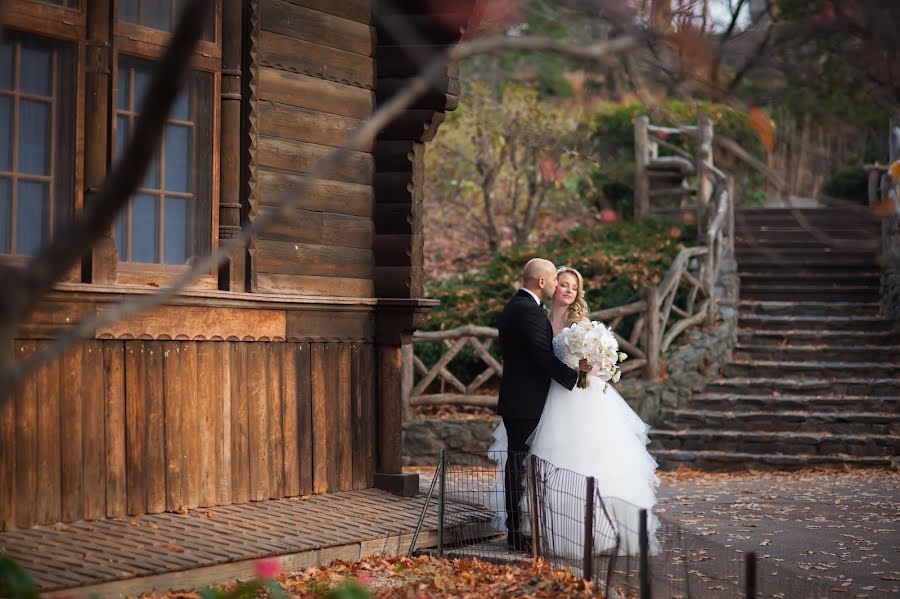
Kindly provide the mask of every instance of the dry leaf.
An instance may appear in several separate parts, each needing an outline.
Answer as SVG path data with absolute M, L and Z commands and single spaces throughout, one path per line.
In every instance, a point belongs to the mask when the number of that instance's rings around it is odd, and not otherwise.
M 765 111 L 758 107 L 754 106 L 749 109 L 748 115 L 751 126 L 766 149 L 770 151 L 774 148 L 775 142 L 775 134 L 774 123 Z

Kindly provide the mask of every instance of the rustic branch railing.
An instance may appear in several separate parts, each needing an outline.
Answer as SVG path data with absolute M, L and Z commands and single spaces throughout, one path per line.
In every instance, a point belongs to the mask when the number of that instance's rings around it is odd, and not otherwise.
M 641 300 L 625 305 L 592 312 L 589 318 L 603 322 L 613 330 L 621 348 L 630 356 L 622 365 L 623 374 L 638 373 L 651 380 L 659 377 L 659 353 L 666 351 L 678 336 L 693 326 L 714 321 L 718 312 L 716 288 L 722 261 L 733 253 L 734 227 L 733 180 L 712 164 L 712 124 L 703 118 L 699 126 L 672 128 L 651 126 L 647 117 L 638 117 L 635 128 L 636 145 L 639 137 L 655 149 L 646 155 L 659 163 L 672 163 L 681 172 L 687 172 L 686 164 L 697 177 L 696 189 L 698 225 L 703 245 L 681 249 L 659 286 L 644 287 Z M 403 403 L 406 414 L 412 406 L 451 405 L 496 406 L 497 396 L 484 387 L 492 378 L 502 376 L 502 364 L 489 352 L 499 334 L 496 328 L 466 325 L 452 330 L 416 332 L 404 352 Z M 448 369 L 449 363 L 469 346 L 486 367 L 470 381 L 462 381 Z M 430 368 L 415 351 L 416 345 L 440 343 L 441 355 Z M 696 156 L 663 139 L 680 133 L 698 142 Z M 674 156 L 659 157 L 657 148 L 661 146 L 673 152 Z M 630 331 L 623 330 L 626 322 L 632 323 Z
M 865 167 L 869 177 L 868 192 L 868 203 L 871 208 L 881 215 L 882 230 L 881 243 L 882 263 L 889 277 L 896 277 L 900 271 L 900 178 L 894 178 L 890 171 L 893 165 L 900 165 L 900 113 L 890 119 L 888 134 L 888 160 L 887 165 L 873 164 Z M 887 280 L 883 289 L 882 301 L 885 312 L 889 317 L 897 319 L 900 315 L 896 314 L 896 299 L 890 296 L 899 292 L 894 281 Z

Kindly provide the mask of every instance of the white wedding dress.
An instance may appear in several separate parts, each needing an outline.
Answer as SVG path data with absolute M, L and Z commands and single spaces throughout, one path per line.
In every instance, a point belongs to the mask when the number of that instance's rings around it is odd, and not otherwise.
M 634 555 L 638 553 L 639 508 L 647 509 L 650 516 L 648 523 L 650 552 L 656 554 L 658 546 L 655 535 L 659 522 L 652 510 L 656 503 L 656 489 L 660 482 L 655 474 L 657 463 L 647 450 L 649 428 L 611 385 L 605 385 L 597 376 L 591 376 L 587 389 L 574 388 L 570 391 L 552 380 L 539 424 L 528 441 L 530 452 L 557 468 L 573 471 L 584 476 L 593 476 L 603 505 L 595 505 L 594 553 L 610 553 L 615 545 L 609 523 L 618 532 L 619 554 Z M 583 552 L 584 488 L 571 488 L 559 493 L 553 490 L 583 483 L 580 477 L 558 475 L 547 481 L 542 508 L 541 521 L 544 528 L 542 535 L 553 554 L 579 559 Z M 507 442 L 505 427 L 501 422 L 494 434 L 494 443 L 490 449 L 505 457 Z M 496 503 L 501 513 L 493 521 L 502 529 L 505 518 L 504 500 L 499 496 Z M 561 334 L 553 339 L 554 354 L 562 360 L 564 352 Z M 502 493 L 505 462 L 498 465 L 498 490 Z M 524 534 L 530 534 L 530 519 L 524 515 L 522 524 Z M 523 493 L 523 514 L 529 513 L 527 493 Z

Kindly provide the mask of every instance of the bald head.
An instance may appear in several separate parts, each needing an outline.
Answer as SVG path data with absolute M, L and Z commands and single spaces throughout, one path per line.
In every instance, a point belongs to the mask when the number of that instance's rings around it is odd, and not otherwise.
M 525 265 L 522 276 L 523 286 L 544 299 L 550 299 L 555 294 L 557 277 L 556 268 L 554 264 L 548 260 L 540 258 L 534 258 Z

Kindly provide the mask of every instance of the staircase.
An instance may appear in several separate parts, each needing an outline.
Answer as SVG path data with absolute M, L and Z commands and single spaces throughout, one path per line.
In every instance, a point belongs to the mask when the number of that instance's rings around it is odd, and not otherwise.
M 684 466 L 711 469 L 786 468 L 836 464 L 890 466 L 900 455 L 900 334 L 891 330 L 891 323 L 882 317 L 879 301 L 880 270 L 876 250 L 859 246 L 880 239 L 879 224 L 863 215 L 839 209 L 810 209 L 801 211 L 801 219 L 829 240 L 806 229 L 788 209 L 743 210 L 736 215 L 736 256 L 741 282 L 737 344 L 730 363 L 702 393 L 694 395 L 685 408 L 665 411 L 651 434 L 651 450 L 663 468 Z

